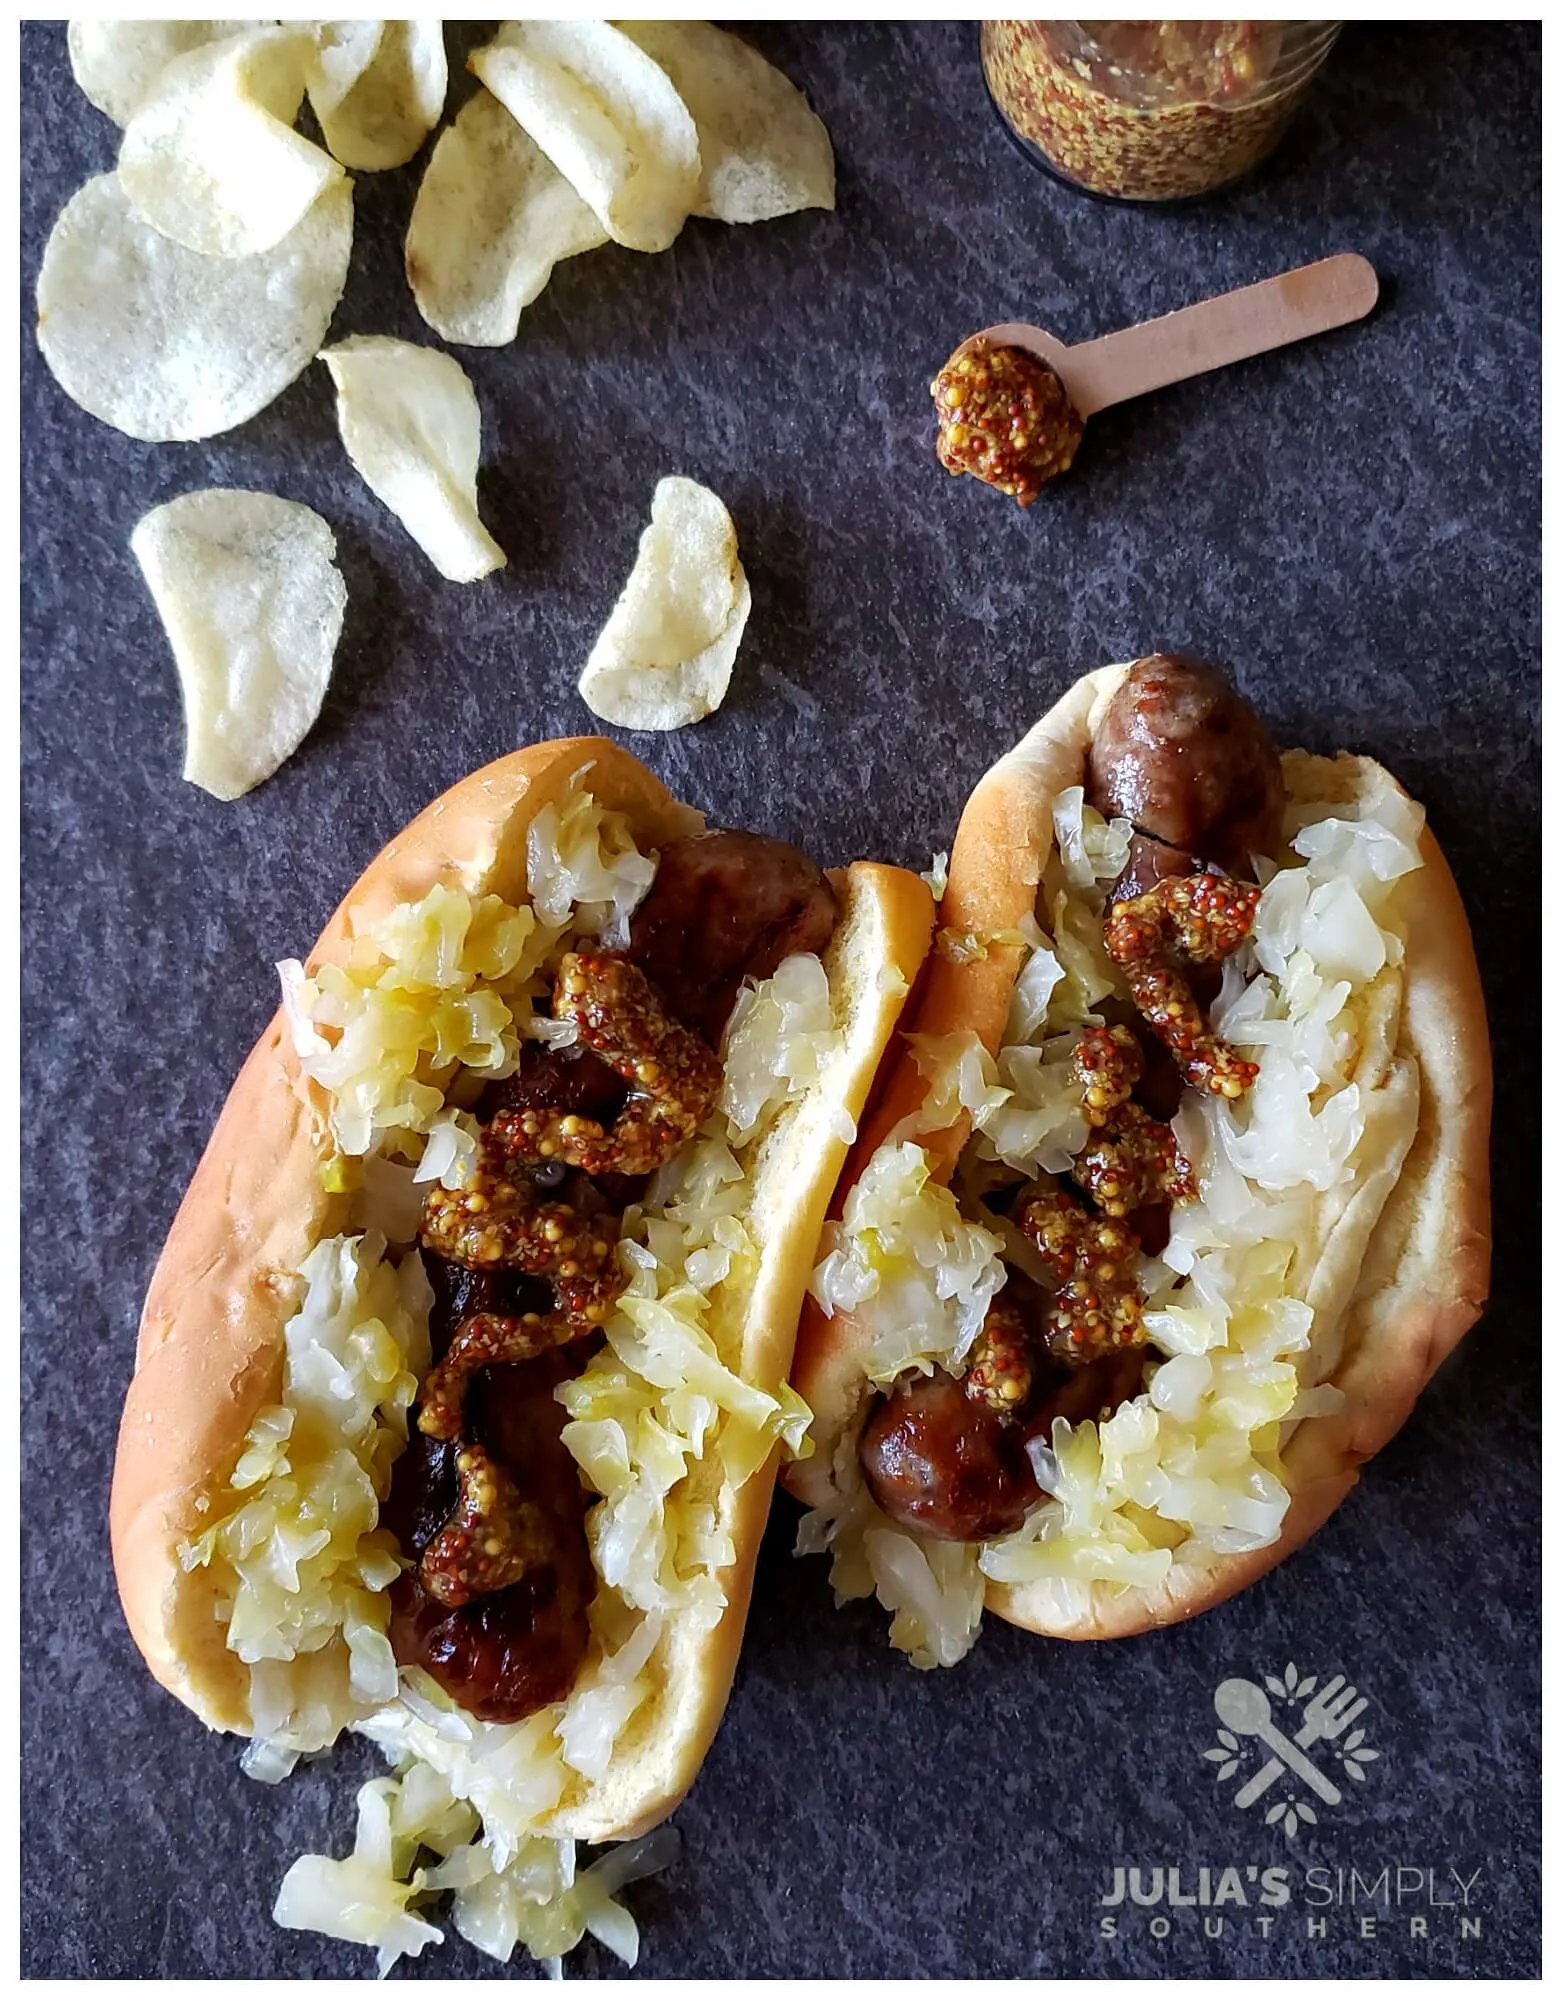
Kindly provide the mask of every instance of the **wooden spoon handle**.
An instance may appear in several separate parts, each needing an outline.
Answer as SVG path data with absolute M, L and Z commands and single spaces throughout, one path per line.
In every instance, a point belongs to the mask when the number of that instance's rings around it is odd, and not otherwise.
M 1378 300 L 1378 281 L 1372 266 L 1360 255 L 1340 254 L 1068 350 L 1063 375 L 1073 403 L 1082 416 L 1166 386 L 1363 318 Z

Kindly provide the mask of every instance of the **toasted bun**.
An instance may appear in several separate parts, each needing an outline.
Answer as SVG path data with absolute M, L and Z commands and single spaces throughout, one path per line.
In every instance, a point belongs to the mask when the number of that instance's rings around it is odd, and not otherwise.
M 1355 1079 L 1390 1111 L 1420 1084 L 1414 1139 L 1401 1157 L 1387 1133 L 1340 1208 L 1308 1297 L 1337 1360 L 1327 1376 L 1347 1398 L 1342 1410 L 1297 1424 L 1281 1459 L 1292 1498 L 1279 1539 L 1261 1550 L 1195 1565 L 1175 1561 L 1164 1584 L 1154 1592 L 1099 1584 L 1075 1592 L 1082 1606 L 1065 1620 L 1046 1587 L 988 1584 L 987 1606 L 1012 1622 L 1049 1636 L 1084 1639 L 1126 1636 L 1210 1609 L 1270 1569 L 1316 1530 L 1353 1487 L 1361 1465 L 1393 1438 L 1438 1365 L 1480 1314 L 1489 1283 L 1491 1062 L 1483 999 L 1466 915 L 1442 851 L 1424 830 L 1421 867 L 1398 884 L 1406 934 L 1402 1001 L 1389 1046 L 1363 1051 Z M 998 1048 L 1024 951 L 1004 945 L 961 963 L 945 955 L 944 935 L 1009 930 L 1030 912 L 1052 848 L 1052 804 L 1058 791 L 1082 782 L 1094 730 L 1129 669 L 1121 664 L 1087 675 L 979 782 L 964 811 L 952 852 L 939 936 L 904 1032 L 934 1036 L 973 1030 L 991 1052 Z M 815 1411 L 816 1455 L 787 1469 L 787 1484 L 810 1506 L 830 1502 L 836 1448 L 868 1399 L 851 1315 L 827 1317 L 808 1300 L 799 1334 L 793 1380 Z M 1283 759 L 1290 796 L 1345 803 L 1400 789 L 1381 765 L 1361 757 L 1317 758 L 1294 752 Z M 834 1212 L 889 1130 L 919 1107 L 928 1086 L 905 1047 L 897 1041 L 876 1105 L 837 1189 Z M 969 1134 L 964 1122 L 920 1140 L 947 1178 Z
M 281 1395 L 282 1329 L 303 1296 L 298 1266 L 317 1241 L 347 1226 L 347 1197 L 326 1194 L 317 1169 L 326 1154 L 327 1104 L 301 1073 L 283 1015 L 277 1014 L 241 1070 L 174 1222 L 148 1291 L 120 1433 L 110 1506 L 112 1553 L 128 1625 L 156 1678 L 213 1728 L 250 1733 L 249 1668 L 227 1649 L 210 1571 L 184 1571 L 177 1552 L 226 1507 L 227 1481 L 254 1416 Z M 703 816 L 678 802 L 633 756 L 604 738 L 574 738 L 532 746 L 488 765 L 436 800 L 368 866 L 326 927 L 308 967 L 344 960 L 356 935 L 437 885 L 524 900 L 527 828 L 587 764 L 594 797 L 625 815 L 640 847 L 651 850 L 701 829 Z M 690 1783 L 719 1722 L 736 1658 L 774 1465 L 723 1499 L 738 1558 L 726 1577 L 727 1611 L 714 1630 L 688 1635 L 672 1624 L 647 1669 L 655 1685 L 607 1778 L 585 1790 L 563 1831 L 613 1838 L 655 1823 Z M 748 1379 L 784 1380 L 809 1260 L 846 1147 L 828 1131 L 828 1109 L 810 1096 L 786 1109 L 750 1162 L 751 1224 L 761 1255 L 743 1313 L 743 1372 Z M 900 871 L 860 864 L 833 876 L 843 911 L 824 962 L 846 1041 L 832 1094 L 856 1115 L 932 932 L 932 900 L 920 879 Z

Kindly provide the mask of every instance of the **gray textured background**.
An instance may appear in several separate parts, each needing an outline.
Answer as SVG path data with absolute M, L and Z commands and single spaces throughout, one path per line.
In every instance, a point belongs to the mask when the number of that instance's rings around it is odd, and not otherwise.
M 961 1670 L 922 1676 L 887 1651 L 876 1607 L 833 1612 L 822 1562 L 789 1559 L 795 1509 L 777 1507 L 727 1725 L 680 1815 L 683 1862 L 635 1894 L 649 1975 L 1526 1974 L 1538 1969 L 1536 988 L 1538 559 L 1538 29 L 1349 29 L 1311 107 L 1274 163 L 1237 194 L 1175 214 L 1111 208 L 1063 193 L 1013 151 L 989 115 L 968 27 L 754 27 L 753 38 L 811 92 L 840 155 L 839 209 L 743 231 L 692 221 L 668 255 L 602 250 L 564 265 L 508 350 L 462 350 L 485 412 L 483 508 L 512 565 L 474 588 L 443 585 L 344 461 L 321 368 L 239 432 L 202 446 L 142 446 L 94 422 L 59 393 L 30 340 L 31 288 L 46 230 L 76 184 L 113 163 L 115 132 L 72 88 L 58 24 L 22 29 L 26 1221 L 23 1969 L 35 1975 L 339 1975 L 366 1971 L 366 1954 L 270 1926 L 274 1888 L 296 1852 L 348 1845 L 361 1745 L 267 1792 L 148 1679 L 121 1625 L 107 1560 L 104 1499 L 140 1292 L 230 1078 L 273 1005 L 272 960 L 306 948 L 346 882 L 437 789 L 518 742 L 584 726 L 574 674 L 627 569 L 657 476 L 677 469 L 713 484 L 735 513 L 756 604 L 730 701 L 717 719 L 634 749 L 712 817 L 803 839 L 826 864 L 863 852 L 924 866 L 977 774 L 1083 669 L 1125 654 L 1178 646 L 1228 661 L 1285 741 L 1375 752 L 1424 799 L 1472 910 L 1498 1051 L 1497 1268 L 1491 1311 L 1341 1514 L 1277 1574 L 1192 1626 L 1102 1649 L 1050 1647 L 992 1624 Z M 229 806 L 181 783 L 178 689 L 126 539 L 147 506 L 215 482 L 266 487 L 313 504 L 335 525 L 351 598 L 332 691 L 313 735 L 273 782 Z M 1096 419 L 1076 471 L 1026 514 L 934 464 L 927 377 L 965 331 L 1020 314 L 1078 340 L 1345 247 L 1378 263 L 1386 301 L 1372 323 Z M 1382 1757 L 1340 1810 L 1293 1843 L 1237 1813 L 1205 1762 L 1216 1682 L 1286 1663 L 1357 1680 Z M 1294 1907 L 1264 1937 L 1239 1913 L 1210 1941 L 1185 1909 L 1158 1942 L 1141 1910 L 1103 1941 L 1095 1906 L 1115 1865 L 1475 1870 L 1479 1941 L 1412 1900 L 1364 1941 L 1336 1915 L 1319 1939 Z M 427 337 L 399 274 L 417 168 L 359 181 L 358 252 L 335 330 Z M 494 1974 L 457 1941 L 413 1972 Z M 572 1969 L 612 1969 L 590 1946 Z

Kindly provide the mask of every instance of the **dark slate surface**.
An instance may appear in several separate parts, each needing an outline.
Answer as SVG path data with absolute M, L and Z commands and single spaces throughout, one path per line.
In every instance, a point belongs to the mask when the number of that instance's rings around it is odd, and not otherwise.
M 231 1075 L 273 1005 L 272 960 L 307 947 L 346 881 L 433 792 L 516 742 L 584 726 L 574 674 L 627 569 L 656 477 L 680 469 L 714 484 L 736 515 L 756 605 L 729 705 L 696 731 L 633 746 L 714 817 L 804 838 L 826 863 L 864 852 L 923 866 L 979 773 L 1080 670 L 1129 653 L 1179 646 L 1229 661 L 1284 740 L 1377 753 L 1425 800 L 1471 907 L 1496 1028 L 1498 1253 L 1492 1309 L 1340 1516 L 1277 1574 L 1192 1626 L 1102 1649 L 1051 1647 L 994 1625 L 960 1671 L 922 1676 L 887 1651 L 877 1608 L 833 1612 L 822 1563 L 791 1561 L 792 1506 L 777 1507 L 727 1725 L 680 1815 L 683 1862 L 636 1893 L 648 1975 L 1533 1974 L 1537 1969 L 1537 1294 L 1534 1231 L 1537 826 L 1538 30 L 1352 29 L 1284 153 L 1244 191 L 1173 215 L 1097 206 L 1050 185 L 991 122 L 968 27 L 753 29 L 824 113 L 840 153 L 840 210 L 745 231 L 692 222 L 669 255 L 601 251 L 564 266 L 509 350 L 463 352 L 485 411 L 484 509 L 513 563 L 481 587 L 444 586 L 345 464 L 318 368 L 242 431 L 203 446 L 144 447 L 98 425 L 63 398 L 24 337 L 26 1118 L 30 1218 L 25 1247 L 25 1971 L 68 1976 L 357 1975 L 365 1955 L 270 1926 L 274 1888 L 296 1852 L 348 1844 L 362 1746 L 267 1792 L 147 1678 L 121 1625 L 107 1559 L 104 1500 L 140 1291 Z M 178 690 L 126 539 L 148 505 L 213 482 L 265 487 L 315 504 L 337 529 L 351 600 L 331 698 L 311 739 L 262 791 L 226 806 L 179 782 Z M 1079 340 L 1344 247 L 1377 262 L 1386 302 L 1373 323 L 1097 419 L 1076 472 L 1026 515 L 934 465 L 926 378 L 966 330 L 1020 314 Z M 1371 1699 L 1369 1778 L 1293 1841 L 1237 1811 L 1207 1762 L 1217 1682 L 1286 1665 L 1349 1675 Z M 114 132 L 72 89 L 58 25 L 24 26 L 23 259 L 26 294 L 56 210 L 84 176 L 113 164 Z M 398 273 L 412 171 L 360 181 L 359 250 L 336 330 L 425 335 Z M 1263 1932 L 1258 1910 L 1132 1909 L 1100 1935 L 1113 1866 L 1212 1868 L 1288 1868 L 1292 1900 Z M 495 1972 L 456 1943 L 413 1974 Z M 1456 1868 L 1481 1935 L 1461 1937 Z M 612 1969 L 590 1946 L 572 1969 Z

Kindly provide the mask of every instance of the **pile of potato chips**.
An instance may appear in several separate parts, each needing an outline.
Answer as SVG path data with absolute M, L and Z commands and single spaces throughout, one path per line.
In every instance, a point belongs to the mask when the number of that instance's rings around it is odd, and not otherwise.
M 344 286 L 352 239 L 351 185 L 345 170 L 378 171 L 407 163 L 441 120 L 448 81 L 440 21 L 301 23 L 73 21 L 68 34 L 73 73 L 89 99 L 124 128 L 117 173 L 89 182 L 62 212 L 45 253 L 38 290 L 40 346 L 66 392 L 103 421 L 149 441 L 203 439 L 244 421 L 280 393 L 318 351 Z M 745 42 L 704 22 L 632 23 L 510 22 L 469 60 L 482 85 L 432 149 L 405 244 L 409 282 L 427 324 L 454 343 L 495 346 L 514 338 L 521 309 L 540 293 L 555 262 L 610 241 L 646 251 L 667 248 L 692 213 L 745 224 L 835 202 L 830 139 L 798 90 Z M 294 129 L 307 99 L 325 145 Z
M 272 402 L 318 355 L 336 381 L 340 431 L 351 462 L 447 579 L 473 582 L 506 562 L 476 513 L 480 420 L 474 389 L 457 361 L 431 348 L 374 334 L 323 346 L 346 282 L 353 241 L 353 173 L 404 166 L 441 123 L 449 80 L 441 21 L 74 21 L 68 27 L 71 68 L 88 99 L 123 128 L 117 171 L 91 179 L 62 210 L 44 253 L 37 287 L 39 347 L 62 388 L 95 417 L 143 441 L 201 440 L 235 427 Z M 438 336 L 471 346 L 508 343 L 557 262 L 611 241 L 643 252 L 668 248 L 692 214 L 745 224 L 835 202 L 829 136 L 796 87 L 739 38 L 701 22 L 509 22 L 469 60 L 481 86 L 431 149 L 407 233 L 405 269 L 420 313 Z M 271 497 L 213 490 L 187 497 L 178 540 L 160 509 L 139 528 L 136 547 L 179 660 L 190 739 L 185 775 L 228 798 L 269 776 L 308 728 L 322 698 L 342 613 L 330 528 L 307 510 Z M 659 548 L 705 550 L 712 567 L 697 653 L 678 663 L 657 655 L 655 690 L 629 691 L 621 650 L 597 651 L 583 679 L 627 726 L 676 726 L 630 716 L 706 714 L 722 697 L 745 611 L 734 596 L 735 538 L 669 487 L 664 481 L 625 604 Z M 297 574 L 316 580 L 325 659 L 297 672 L 299 605 L 265 566 L 293 559 L 302 536 L 315 556 Z M 686 604 L 694 599 L 669 573 L 657 586 Z M 297 130 L 306 103 L 322 144 Z M 292 510 L 285 527 L 250 501 Z M 200 667 L 187 635 L 203 630 Z

